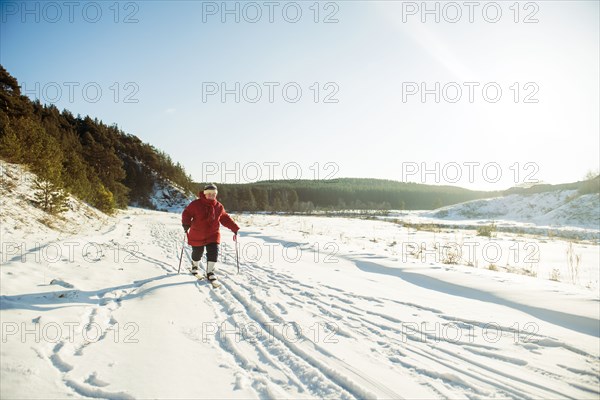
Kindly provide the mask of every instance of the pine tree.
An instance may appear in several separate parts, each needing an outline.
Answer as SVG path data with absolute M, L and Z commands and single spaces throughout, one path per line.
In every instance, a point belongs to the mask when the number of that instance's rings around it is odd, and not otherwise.
M 68 195 L 64 189 L 59 185 L 50 181 L 50 180 L 37 177 L 34 182 L 34 185 L 36 189 L 36 200 L 39 206 L 45 211 L 51 214 L 57 214 L 67 210 L 67 203 Z
M 290 189 L 287 194 L 287 211 L 294 211 L 297 207 L 298 200 L 298 196 L 295 190 L 291 189 Z
M 0 156 L 4 159 L 9 162 L 18 163 L 22 161 L 23 154 L 23 150 L 21 142 L 12 128 L 7 124 L 4 134 L 0 138 Z
M 108 190 L 100 183 L 96 188 L 96 192 L 94 196 L 93 202 L 93 206 L 104 212 L 109 214 L 113 212 L 116 206 L 115 200 L 113 194 Z
M 282 194 L 282 190 L 278 189 L 276 189 L 275 191 L 274 189 L 272 208 L 275 211 L 283 211 L 284 209 L 284 200 Z
M 255 206 L 257 210 L 262 211 L 267 210 L 268 208 L 268 195 L 267 191 L 263 188 L 252 188 L 251 190 L 254 198 L 255 200 Z
M 31 107 L 29 99 L 25 96 L 21 96 L 20 87 L 17 80 L 8 73 L 4 67 L 0 64 L 0 110 L 5 113 L 10 117 L 17 117 L 26 115 L 31 112 Z

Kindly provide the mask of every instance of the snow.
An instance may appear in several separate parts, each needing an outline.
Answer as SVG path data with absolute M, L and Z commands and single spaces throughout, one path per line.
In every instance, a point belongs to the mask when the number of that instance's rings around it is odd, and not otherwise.
M 0 159 L 0 205 L 2 226 L 0 231 L 3 236 L 14 230 L 19 231 L 23 234 L 46 232 L 50 233 L 58 230 L 65 234 L 73 234 L 78 232 L 81 226 L 99 227 L 110 219 L 105 214 L 71 196 L 67 200 L 67 211 L 61 214 L 61 218 L 49 218 L 47 213 L 34 206 L 35 198 L 34 184 L 36 176 L 19 165 L 5 162 Z
M 566 225 L 587 227 L 599 229 L 599 217 L 597 213 L 599 205 L 599 198 L 598 194 L 579 195 L 577 190 L 561 190 L 525 195 L 517 194 L 496 198 L 472 201 L 442 208 L 429 214 L 435 216 L 448 215 L 442 218 L 457 219 L 470 219 L 487 218 L 502 219 L 550 225 Z
M 519 231 L 545 235 L 549 232 L 556 235 L 569 238 L 590 239 L 600 240 L 600 194 L 579 194 L 577 190 L 560 190 L 533 194 L 516 194 L 495 198 L 471 201 L 441 208 L 436 210 L 416 213 L 422 223 L 435 223 L 467 225 L 472 224 L 488 224 L 493 222 L 499 227 L 506 231 Z
M 55 223 L 55 230 L 40 222 L 43 216 L 26 201 L 27 182 L 2 195 L 1 223 L 0 312 L 2 343 L 0 349 L 0 398 L 343 398 L 597 398 L 600 394 L 600 297 L 598 293 L 599 248 L 596 242 L 503 233 L 492 239 L 475 236 L 473 231 L 448 227 L 439 231 L 418 230 L 388 221 L 336 217 L 233 214 L 240 227 L 240 275 L 236 267 L 234 241 L 224 230 L 218 274 L 223 287 L 215 289 L 187 273 L 191 250 L 186 246 L 181 274 L 177 270 L 183 236 L 179 214 L 130 208 L 112 217 L 89 217 L 93 211 L 78 203 L 69 220 Z M 524 275 L 516 266 L 527 268 L 531 262 L 511 263 L 511 274 L 506 267 L 507 253 L 492 271 L 481 253 L 475 263 L 445 264 L 433 247 L 462 238 L 465 242 L 498 243 L 502 250 L 531 243 L 539 245 L 539 261 L 534 263 L 537 276 Z M 582 257 L 576 282 L 568 276 L 567 246 Z M 424 243 L 429 254 L 424 258 L 412 251 L 412 243 Z M 562 281 L 552 281 L 542 272 L 558 267 Z
M 466 230 L 474 230 L 479 227 L 494 224 L 498 231 L 550 237 L 556 236 L 573 240 L 593 240 L 600 243 L 600 194 L 580 194 L 575 190 L 558 190 L 533 194 L 514 194 L 506 196 L 465 202 L 440 208 L 435 210 L 416 210 L 412 211 L 396 210 L 354 210 L 313 212 L 313 215 L 343 216 L 386 220 L 404 224 L 433 226 Z
M 185 207 L 192 201 L 196 199 L 196 197 L 171 181 L 167 181 L 163 182 L 159 181 L 153 185 L 153 192 L 150 197 L 150 201 L 155 208 L 160 211 L 177 212 L 182 212 Z

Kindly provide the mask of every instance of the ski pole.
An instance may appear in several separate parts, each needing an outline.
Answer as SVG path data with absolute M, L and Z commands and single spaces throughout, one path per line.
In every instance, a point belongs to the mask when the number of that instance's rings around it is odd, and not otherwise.
M 239 275 L 239 269 L 240 271 L 239 264 L 239 258 L 238 245 L 239 243 L 237 239 L 237 235 L 238 234 L 234 235 L 235 246 L 236 252 L 236 256 L 237 272 Z
M 178 274 L 179 274 L 182 260 L 183 252 L 184 252 L 185 240 L 187 233 L 188 232 L 184 232 L 184 236 L 182 244 L 182 248 L 179 260 Z

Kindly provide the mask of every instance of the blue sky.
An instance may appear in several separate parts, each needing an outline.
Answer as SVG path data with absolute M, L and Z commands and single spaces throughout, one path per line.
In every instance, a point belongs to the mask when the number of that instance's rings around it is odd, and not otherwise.
M 63 2 L 2 2 L 0 36 L 0 62 L 26 88 L 28 95 L 78 114 L 94 116 L 166 151 L 198 181 L 241 182 L 255 178 L 287 178 L 366 177 L 455 185 L 476 189 L 503 189 L 526 181 L 567 182 L 581 179 L 587 171 L 599 169 L 600 148 L 599 103 L 599 9 L 596 1 L 502 2 L 480 2 L 471 10 L 461 2 L 427 2 L 428 10 L 439 10 L 439 22 L 417 2 L 386 1 L 284 2 L 203 2 L 197 1 L 73 2 L 70 10 Z M 206 90 L 215 88 L 220 92 L 210 96 Z M 222 100 L 221 88 L 231 90 Z M 235 13 L 223 14 L 224 6 Z M 422 98 L 422 88 L 431 91 Z M 257 101 L 257 87 L 263 96 Z

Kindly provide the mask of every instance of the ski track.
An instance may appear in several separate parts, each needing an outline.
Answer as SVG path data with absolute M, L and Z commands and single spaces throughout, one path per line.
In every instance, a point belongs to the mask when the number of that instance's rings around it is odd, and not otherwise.
M 221 350 L 235 372 L 237 386 L 249 381 L 258 398 L 288 397 L 350 398 L 402 398 L 399 394 L 336 356 L 324 347 L 301 334 L 298 341 L 292 341 L 271 324 L 288 324 L 292 309 L 334 324 L 336 337 L 364 349 L 376 363 L 383 363 L 393 370 L 402 371 L 403 377 L 419 383 L 435 397 L 482 397 L 496 396 L 512 398 L 570 398 L 556 382 L 565 381 L 568 385 L 586 393 L 598 395 L 599 375 L 560 364 L 548 366 L 543 363 L 543 354 L 550 349 L 567 352 L 571 357 L 583 357 L 597 373 L 598 358 L 575 347 L 538 333 L 528 334 L 528 340 L 514 341 L 521 357 L 503 354 L 493 344 L 461 340 L 453 341 L 427 333 L 408 332 L 398 327 L 407 318 L 454 324 L 468 338 L 468 327 L 484 327 L 484 322 L 453 317 L 440 310 L 394 299 L 358 295 L 339 288 L 321 284 L 308 285 L 283 272 L 255 263 L 241 263 L 242 273 L 234 277 L 227 274 L 236 267 L 226 261 L 220 270 L 222 286 L 217 290 L 196 279 L 196 286 L 199 291 L 210 291 L 211 305 L 218 319 L 231 327 L 252 325 L 258 329 L 252 339 L 236 340 L 230 335 L 215 334 L 212 345 Z M 81 383 L 70 377 L 77 357 L 83 354 L 87 347 L 101 343 L 117 323 L 112 313 L 122 306 L 120 299 L 133 293 L 148 281 L 140 279 L 127 289 L 97 291 L 97 304 L 85 308 L 81 316 L 82 325 L 94 324 L 103 330 L 96 342 L 85 342 L 77 332 L 74 338 L 65 338 L 45 352 L 40 352 L 59 373 L 65 386 L 80 397 L 129 399 L 134 397 L 124 392 L 111 393 L 100 388 L 108 384 L 94 374 Z M 159 246 L 164 256 L 163 260 L 144 255 L 143 246 L 131 254 L 169 274 L 175 273 L 183 236 L 180 230 L 167 229 L 161 222 L 150 225 L 150 246 Z M 543 384 L 520 378 L 524 371 L 526 377 L 533 372 L 545 380 Z M 101 234 L 105 237 L 123 236 L 115 225 Z M 509 327 L 500 327 L 507 336 L 523 334 Z M 234 250 L 227 247 L 223 254 L 226 260 L 235 258 Z M 130 220 L 124 236 L 129 237 L 134 221 Z M 102 245 L 111 248 L 117 243 L 110 239 Z M 275 298 L 269 305 L 264 297 Z M 532 358 L 522 358 L 527 352 Z M 189 250 L 185 260 L 190 261 Z
M 288 311 L 278 302 L 271 307 L 261 300 L 260 293 L 275 287 L 288 299 L 285 305 L 311 311 L 313 315 L 334 321 L 343 337 L 354 339 L 358 331 L 362 339 L 369 338 L 373 352 L 386 360 L 391 367 L 408 369 L 421 384 L 446 397 L 454 395 L 490 396 L 495 394 L 511 398 L 531 398 L 548 397 L 573 398 L 562 390 L 553 381 L 566 380 L 568 384 L 583 391 L 596 394 L 594 387 L 598 377 L 591 374 L 589 387 L 571 379 L 579 374 L 571 370 L 571 376 L 560 375 L 545 368 L 542 357 L 537 357 L 533 363 L 526 359 L 502 354 L 493 344 L 450 340 L 426 332 L 412 335 L 397 328 L 402 321 L 401 315 L 409 315 L 446 322 L 450 321 L 455 326 L 463 328 L 466 335 L 469 326 L 483 328 L 487 324 L 480 321 L 466 320 L 446 315 L 440 310 L 395 300 L 354 295 L 343 290 L 322 285 L 313 287 L 299 282 L 289 275 L 252 263 L 242 265 L 250 272 L 245 276 L 232 279 L 224 279 L 223 287 L 245 306 L 247 314 L 256 320 L 259 312 L 271 322 L 284 322 Z M 501 326 L 504 338 L 518 338 L 514 344 L 526 350 L 542 353 L 549 348 L 558 347 L 567 352 L 584 357 L 591 363 L 597 363 L 597 358 L 579 349 L 538 333 L 526 333 L 527 340 L 523 340 L 524 333 L 507 326 Z M 386 309 L 393 304 L 401 305 L 407 312 L 400 315 L 392 315 L 359 306 L 353 299 L 361 299 L 371 306 Z M 523 369 L 533 372 L 548 381 L 542 384 L 521 378 Z M 344 388 L 344 383 L 337 381 L 338 385 Z M 495 361 L 492 367 L 489 363 L 490 359 Z M 354 392 L 350 392 L 357 397 L 363 397 Z
M 263 334 L 257 337 L 256 342 L 247 344 L 254 346 L 254 350 L 260 354 L 268 354 L 270 362 L 279 370 L 283 372 L 298 389 L 300 393 L 308 392 L 313 396 L 327 398 L 351 398 L 348 392 L 343 389 L 341 385 L 330 381 L 322 374 L 320 370 L 311 364 L 302 353 L 298 354 L 289 345 L 286 339 L 267 326 L 269 319 L 241 293 L 232 288 L 228 283 L 223 282 L 223 287 L 228 290 L 212 291 L 211 295 L 222 307 L 223 315 L 230 315 L 234 326 L 248 326 L 252 324 L 261 328 Z M 226 338 L 219 341 L 224 350 L 231 351 L 239 364 L 244 368 L 248 367 L 249 362 L 237 346 L 233 345 L 230 335 L 216 335 L 219 337 L 223 336 Z M 254 368 L 263 379 L 270 379 L 270 375 L 266 371 Z M 242 313 L 239 306 L 245 311 Z

